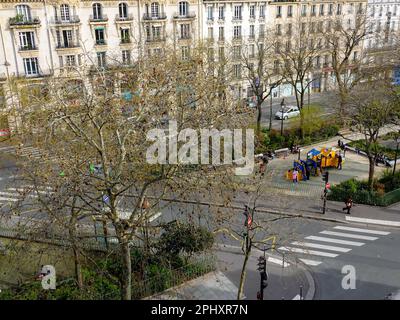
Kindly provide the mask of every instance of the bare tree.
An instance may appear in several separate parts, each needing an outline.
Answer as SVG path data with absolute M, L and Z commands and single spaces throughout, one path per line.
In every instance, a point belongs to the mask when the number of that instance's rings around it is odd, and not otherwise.
M 370 189 L 373 189 L 375 165 L 378 154 L 376 148 L 379 134 L 383 127 L 392 123 L 393 120 L 398 119 L 399 111 L 399 102 L 394 87 L 384 80 L 376 81 L 375 80 L 361 83 L 354 89 L 352 95 L 347 99 L 348 116 L 347 121 L 363 135 L 364 139 L 365 149 L 369 162 L 369 171 L 368 184 Z
M 146 161 L 147 150 L 151 144 L 146 139 L 147 133 L 154 128 L 165 129 L 174 120 L 178 121 L 177 131 L 187 128 L 197 131 L 202 128 L 240 128 L 243 121 L 235 103 L 216 76 L 210 76 L 203 48 L 194 47 L 189 58 L 184 61 L 167 48 L 158 55 L 137 60 L 131 67 L 111 66 L 103 70 L 93 68 L 90 77 L 76 75 L 77 81 L 72 86 L 69 78 L 51 78 L 47 83 L 48 99 L 32 106 L 26 121 L 26 131 L 22 139 L 34 132 L 33 143 L 46 154 L 52 154 L 51 158 L 42 157 L 39 162 L 26 163 L 25 171 L 30 173 L 33 183 L 39 187 L 46 183 L 54 190 L 39 203 L 50 219 L 58 218 L 69 232 L 70 239 L 74 243 L 80 239 L 76 232 L 77 224 L 83 224 L 93 216 L 99 217 L 112 227 L 113 234 L 118 240 L 123 266 L 121 278 L 121 294 L 124 299 L 131 299 L 132 272 L 131 267 L 130 242 L 141 239 L 138 231 L 146 226 L 146 222 L 160 203 L 165 194 L 171 193 L 177 196 L 181 193 L 200 192 L 209 190 L 225 192 L 231 176 L 225 173 L 230 167 L 224 166 L 214 170 L 212 166 L 186 165 L 169 158 L 169 164 L 151 164 Z M 65 221 L 59 216 L 66 213 L 69 218 Z M 173 133 L 169 133 L 168 139 L 177 138 Z M 79 256 L 79 246 L 74 248 Z M 79 283 L 79 269 L 77 275 Z

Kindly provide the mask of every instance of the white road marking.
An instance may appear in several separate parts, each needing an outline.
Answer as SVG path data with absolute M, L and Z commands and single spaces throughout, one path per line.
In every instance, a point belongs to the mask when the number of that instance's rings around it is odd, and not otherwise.
M 306 264 L 307 265 L 313 266 L 317 266 L 322 263 L 321 261 L 317 261 L 313 260 L 300 258 L 299 260 Z
M 346 220 L 348 221 L 359 222 L 370 224 L 384 225 L 393 226 L 400 226 L 400 222 L 398 221 L 381 220 L 375 219 L 360 218 L 354 217 L 350 217 L 346 216 Z
M 282 262 L 284 261 L 281 259 L 276 258 L 272 257 L 268 257 L 267 261 L 273 263 L 277 264 L 281 266 L 286 267 L 290 266 L 290 264 L 286 262 Z
M 365 240 L 369 240 L 371 241 L 379 239 L 376 237 L 372 237 L 368 236 L 351 234 L 347 233 L 336 232 L 330 231 L 322 231 L 319 233 L 323 234 L 335 236 L 341 237 L 358 239 Z
M 304 239 L 319 241 L 341 244 L 345 245 L 360 246 L 364 245 L 365 243 L 353 241 L 344 240 L 331 238 L 322 237 L 314 236 L 309 236 Z
M 307 254 L 312 255 L 322 256 L 326 257 L 330 257 L 334 258 L 338 256 L 338 254 L 323 252 L 322 251 L 308 250 L 298 248 L 288 247 L 281 247 L 277 249 L 280 250 L 287 251 L 291 252 Z
M 365 233 L 371 234 L 382 235 L 389 235 L 390 233 L 390 232 L 374 230 L 365 229 L 349 227 L 341 226 L 337 226 L 333 228 L 336 229 L 350 231 Z
M 9 201 L 13 202 L 17 202 L 19 200 L 14 198 L 2 197 L 0 195 L 0 200 L 1 202 L 5 201 L 9 202 Z
M 328 250 L 346 253 L 347 252 L 351 251 L 351 249 L 347 248 L 332 246 L 319 244 L 307 242 L 305 242 L 296 241 L 291 243 L 293 245 L 301 246 L 319 249 Z

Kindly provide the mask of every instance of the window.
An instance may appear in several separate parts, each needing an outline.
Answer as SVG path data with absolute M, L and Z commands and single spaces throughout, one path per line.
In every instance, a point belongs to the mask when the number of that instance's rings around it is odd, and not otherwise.
M 301 34 L 304 34 L 306 30 L 306 23 L 302 22 L 304 23 L 301 23 L 301 31 L 300 29 Z
M 234 6 L 234 19 L 237 20 L 241 20 L 242 18 L 242 6 Z
M 30 50 L 35 49 L 35 41 L 34 32 L 21 32 L 19 33 L 20 45 L 20 50 Z
M 255 56 L 255 46 L 254 44 L 250 44 L 249 47 L 249 57 L 252 58 Z
M 276 27 L 276 35 L 281 35 L 281 24 L 277 24 Z
M 306 16 L 307 12 L 307 5 L 302 5 L 301 14 L 302 16 Z
M 314 16 L 316 15 L 316 5 L 312 5 L 311 8 L 311 15 Z
M 65 58 L 65 65 L 68 67 L 75 67 L 76 65 L 76 59 L 75 55 L 67 55 Z
M 320 16 L 322 16 L 324 15 L 324 4 L 320 4 L 320 14 L 319 12 Z
M 181 54 L 182 60 L 187 60 L 189 57 L 189 47 L 187 46 L 182 46 L 181 49 Z
M 329 4 L 328 9 L 328 15 L 332 15 L 333 13 L 333 7 L 334 5 L 333 4 Z
M 118 7 L 119 7 L 119 18 L 124 19 L 126 19 L 128 16 L 128 7 L 126 3 L 120 3 Z
M 98 52 L 97 55 L 97 63 L 99 68 L 105 68 L 106 66 L 106 52 Z
M 181 39 L 189 39 L 190 37 L 190 24 L 181 24 L 180 27 L 180 35 Z
M 397 5 L 395 5 L 394 8 L 393 12 L 393 16 L 396 16 L 397 14 Z
M 179 15 L 182 16 L 187 16 L 188 14 L 188 10 L 189 6 L 188 2 L 184 1 L 180 1 L 182 2 L 179 2 Z
M 222 41 L 224 40 L 224 27 L 219 27 L 219 40 Z
M 68 48 L 73 47 L 73 39 L 72 30 L 62 30 L 61 32 L 57 30 L 56 33 L 57 42 L 57 46 L 60 48 Z
M 234 46 L 233 49 L 233 58 L 236 59 L 240 59 L 241 57 L 241 46 Z
M 342 5 L 341 4 L 337 4 L 337 8 L 336 13 L 337 15 L 341 15 L 342 13 Z
M 319 21 L 317 24 L 317 32 L 322 33 L 323 31 L 323 21 Z
M 287 26 L 287 35 L 291 35 L 292 33 L 292 25 L 290 22 Z
M 221 60 L 225 58 L 225 54 L 224 54 L 225 52 L 224 47 L 219 47 L 218 50 L 218 55 L 220 60 L 221 58 Z
M 220 20 L 224 20 L 225 16 L 225 9 L 224 11 L 225 7 L 224 6 L 220 6 L 218 9 L 218 13 L 219 13 L 218 17 Z
M 256 38 L 255 37 L 255 27 L 254 25 L 250 25 L 249 37 L 252 39 Z
M 241 65 L 239 64 L 235 64 L 233 67 L 233 71 L 234 77 L 240 79 L 241 77 Z
M 278 73 L 280 65 L 280 64 L 279 60 L 274 60 L 274 72 L 277 73 Z
M 265 34 L 265 26 L 264 24 L 260 24 L 259 27 L 259 36 L 260 38 L 264 38 Z
M 122 50 L 122 63 L 125 65 L 129 65 L 131 62 L 131 52 L 128 50 Z
M 207 9 L 207 19 L 209 20 L 213 20 L 213 8 L 212 6 L 208 6 Z
M 241 26 L 234 26 L 234 33 L 233 38 L 237 39 L 241 38 Z
M 60 11 L 61 21 L 70 21 L 70 9 L 69 5 L 65 4 L 62 4 L 60 7 Z
M 259 17 L 261 18 L 265 18 L 265 5 L 260 5 L 259 9 L 260 13 L 259 11 Z
M 277 6 L 276 11 L 276 17 L 278 18 L 282 16 L 282 6 Z
M 353 13 L 354 5 L 352 2 L 348 7 L 348 14 L 349 14 Z
M 129 29 L 127 28 L 122 28 L 120 29 L 121 39 L 121 43 L 130 43 L 130 36 Z
M 358 57 L 358 53 L 359 52 L 355 51 L 353 53 L 353 61 L 357 61 Z
M 213 40 L 214 37 L 213 32 L 213 27 L 208 27 L 208 38 L 209 40 Z
M 315 22 L 311 22 L 310 25 L 310 33 L 314 33 L 315 31 Z
M 99 27 L 95 29 L 95 40 L 97 45 L 104 45 L 105 43 L 105 34 L 104 29 L 103 27 Z
M 30 7 L 27 5 L 17 5 L 16 8 L 17 15 L 18 15 L 22 16 L 24 21 L 30 21 L 32 20 L 31 11 Z
M 151 17 L 154 18 L 158 18 L 160 16 L 159 3 L 157 2 L 153 2 L 150 7 L 151 9 Z
M 359 2 L 358 7 L 357 13 L 360 14 L 363 12 L 363 6 L 361 2 L 360 4 Z
M 254 19 L 255 17 L 255 5 L 250 5 L 249 10 L 249 14 L 251 19 Z
M 102 19 L 102 8 L 101 4 L 97 3 L 94 3 L 92 7 L 93 9 L 93 19 L 98 20 L 98 19 Z
M 39 71 L 38 60 L 37 58 L 24 58 L 23 61 L 24 65 L 25 73 L 27 76 L 38 75 Z
M 152 26 L 152 32 L 153 40 L 161 40 L 161 26 Z
M 292 5 L 289 5 L 287 9 L 287 15 L 288 17 L 292 17 Z
M 289 40 L 287 41 L 286 42 L 285 46 L 286 52 L 290 52 L 291 48 L 291 41 Z

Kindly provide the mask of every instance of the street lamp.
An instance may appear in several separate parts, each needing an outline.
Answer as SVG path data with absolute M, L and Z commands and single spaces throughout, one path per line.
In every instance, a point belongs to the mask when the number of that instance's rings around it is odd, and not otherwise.
M 284 108 L 285 106 L 284 97 L 281 102 L 281 133 L 280 133 L 282 137 L 283 133 L 283 128 L 284 112 Z

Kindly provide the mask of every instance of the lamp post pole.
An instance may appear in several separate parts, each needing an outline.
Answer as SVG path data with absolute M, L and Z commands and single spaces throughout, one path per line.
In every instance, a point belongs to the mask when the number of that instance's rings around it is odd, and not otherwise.
M 283 126 L 284 114 L 284 110 L 285 102 L 284 104 L 284 99 L 283 97 L 281 104 L 281 131 L 280 133 L 282 137 L 283 133 Z
M 393 181 L 395 174 L 397 161 L 399 148 L 400 141 L 400 137 L 399 136 L 396 140 L 397 144 L 396 146 L 395 159 L 393 168 L 392 179 Z

